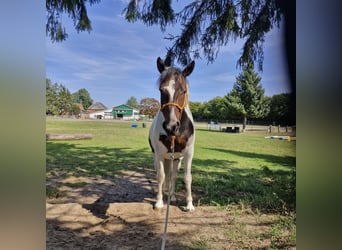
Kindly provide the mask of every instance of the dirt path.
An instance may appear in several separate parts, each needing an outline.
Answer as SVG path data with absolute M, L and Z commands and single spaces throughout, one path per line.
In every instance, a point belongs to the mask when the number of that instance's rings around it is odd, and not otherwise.
M 153 172 L 142 169 L 138 172 L 126 171 L 120 178 L 112 179 L 98 177 L 70 176 L 66 173 L 48 173 L 47 188 L 59 190 L 54 198 L 46 198 L 46 211 L 47 249 L 160 249 L 163 231 L 166 209 L 159 211 L 153 210 L 156 184 Z M 170 210 L 166 249 L 240 249 L 244 248 L 263 249 L 271 246 L 271 227 L 279 218 L 273 215 L 257 214 L 239 207 L 220 208 L 205 206 L 197 206 L 195 211 L 191 213 L 182 211 L 182 194 L 179 204 L 171 205 Z

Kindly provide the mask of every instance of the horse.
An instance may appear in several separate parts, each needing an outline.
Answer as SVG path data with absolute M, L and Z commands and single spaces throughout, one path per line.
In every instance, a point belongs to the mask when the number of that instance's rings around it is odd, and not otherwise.
M 159 56 L 157 62 L 157 67 L 160 74 L 159 81 L 160 99 L 161 107 L 158 111 L 151 125 L 149 132 L 149 142 L 153 157 L 155 170 L 157 171 L 158 188 L 155 206 L 156 209 L 161 209 L 163 206 L 163 187 L 167 187 L 170 174 L 171 176 L 171 189 L 169 190 L 171 197 L 171 201 L 177 201 L 174 194 L 175 184 L 177 173 L 181 166 L 182 161 L 184 158 L 184 179 L 186 190 L 186 198 L 187 206 L 184 208 L 188 211 L 194 211 L 193 201 L 191 191 L 192 176 L 191 173 L 191 166 L 194 152 L 195 134 L 193 118 L 188 102 L 188 83 L 186 79 L 192 72 L 196 63 L 193 61 L 182 70 L 174 67 L 167 67 Z M 171 148 L 173 144 L 173 154 Z M 171 162 L 173 159 L 173 165 Z M 173 166 L 171 171 L 171 165 Z

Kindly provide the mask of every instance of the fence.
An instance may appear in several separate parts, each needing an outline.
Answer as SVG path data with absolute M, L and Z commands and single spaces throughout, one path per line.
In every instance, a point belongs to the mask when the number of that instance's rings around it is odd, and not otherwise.
M 228 121 L 223 123 L 217 122 L 203 122 L 195 121 L 195 127 L 200 129 L 204 129 L 211 130 L 235 133 L 238 133 L 242 131 L 242 125 L 241 121 L 233 123 L 234 122 Z M 247 123 L 246 130 L 247 131 L 263 131 L 266 133 L 285 133 L 295 135 L 296 133 L 296 126 L 283 126 L 277 125 L 277 126 L 262 124 L 257 124 L 253 122 L 254 123 Z

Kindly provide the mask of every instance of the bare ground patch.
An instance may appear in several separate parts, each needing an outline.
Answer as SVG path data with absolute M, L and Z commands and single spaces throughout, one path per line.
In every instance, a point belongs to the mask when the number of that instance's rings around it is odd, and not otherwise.
M 166 209 L 159 211 L 153 209 L 156 185 L 154 172 L 146 169 L 140 169 L 136 171 L 129 171 L 123 172 L 121 177 L 112 179 L 98 176 L 92 177 L 70 175 L 65 172 L 48 172 L 47 177 L 47 190 L 51 191 L 46 200 L 46 227 L 47 249 L 160 249 L 162 238 Z M 291 240 L 291 230 L 286 232 L 282 226 L 278 231 L 276 226 L 282 221 L 282 217 L 278 215 L 256 213 L 241 206 L 230 206 L 223 208 L 208 206 L 197 206 L 195 211 L 191 213 L 182 211 L 182 207 L 185 203 L 181 194 L 180 201 L 170 207 L 168 231 L 166 249 L 265 249 L 276 246 L 288 249 L 295 249 L 295 239 Z

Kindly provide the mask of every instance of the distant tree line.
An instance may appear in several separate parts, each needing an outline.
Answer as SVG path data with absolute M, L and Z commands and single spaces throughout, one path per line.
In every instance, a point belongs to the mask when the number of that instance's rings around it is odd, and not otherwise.
M 189 101 L 189 105 L 195 121 L 215 121 L 219 122 L 236 121 L 243 123 L 244 115 L 238 112 L 231 107 L 228 100 L 229 94 L 222 97 L 218 96 L 206 102 L 195 102 Z M 272 97 L 264 96 L 265 108 L 268 112 L 257 118 L 255 117 L 250 118 L 254 122 L 267 125 L 269 124 L 273 124 L 285 126 L 290 126 L 295 125 L 295 121 L 290 118 L 294 117 L 290 114 L 291 110 L 291 93 L 274 94 Z M 158 111 L 160 107 L 159 101 L 153 98 L 144 98 L 135 106 L 129 105 L 136 108 L 137 108 L 141 114 L 151 117 L 154 117 Z
M 53 84 L 50 79 L 46 79 L 46 115 L 62 115 L 66 114 L 77 115 L 80 113 L 80 104 L 82 104 L 84 109 L 87 109 L 93 102 L 88 91 L 83 88 L 74 93 L 70 93 L 70 92 L 65 85 L 57 83 Z
M 190 108 L 192 112 L 193 116 L 196 121 L 214 121 L 221 122 L 234 121 L 239 120 L 242 124 L 243 120 L 243 115 L 235 113 L 228 105 L 227 96 L 219 97 L 219 96 L 212 99 L 207 102 L 189 102 Z M 291 106 L 291 94 L 287 93 L 284 93 L 275 95 L 271 97 L 265 97 L 267 101 L 269 110 L 268 114 L 262 117 L 256 118 L 251 118 L 252 122 L 257 122 L 263 124 L 273 124 L 285 126 L 288 125 L 290 126 L 295 125 L 295 121 L 291 120 L 290 108 Z

